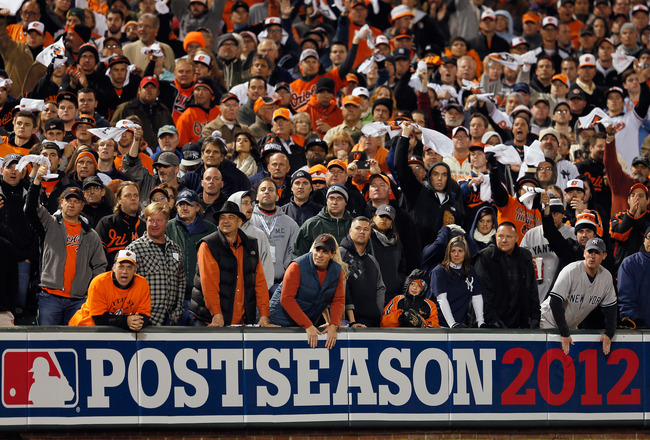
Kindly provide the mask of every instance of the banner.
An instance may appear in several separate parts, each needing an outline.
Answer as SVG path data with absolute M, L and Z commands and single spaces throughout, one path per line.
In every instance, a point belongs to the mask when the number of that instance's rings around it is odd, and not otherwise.
M 513 422 L 527 422 L 529 427 L 571 423 L 586 426 L 624 421 L 643 427 L 647 403 L 645 333 L 624 331 L 616 335 L 610 356 L 604 357 L 597 333 L 576 333 L 569 357 L 561 351 L 559 335 L 540 331 L 422 330 L 418 329 L 341 331 L 335 349 L 326 351 L 323 339 L 315 350 L 308 347 L 305 331 L 237 328 L 223 329 L 185 329 L 171 332 L 166 329 L 153 329 L 137 334 L 96 329 L 30 329 L 0 331 L 2 397 L 0 422 L 3 426 L 148 425 L 231 425 L 238 426 L 307 424 L 335 426 L 398 426 L 417 421 L 418 426 L 470 426 L 475 424 L 511 426 Z

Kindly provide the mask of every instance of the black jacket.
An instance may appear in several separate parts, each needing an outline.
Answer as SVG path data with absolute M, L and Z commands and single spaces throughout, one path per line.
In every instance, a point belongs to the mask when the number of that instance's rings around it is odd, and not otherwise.
M 475 269 L 484 289 L 483 293 L 485 318 L 486 323 L 504 328 L 538 328 L 540 319 L 540 305 L 531 252 L 516 245 L 511 255 L 507 255 L 499 249 L 494 241 L 484 249 L 478 253 L 475 263 Z M 517 279 L 509 279 L 508 274 L 512 269 L 516 269 Z
M 108 264 L 108 268 L 112 267 L 116 256 L 119 251 L 124 249 L 133 241 L 143 236 L 146 231 L 146 223 L 136 216 L 130 216 L 120 210 L 118 213 L 109 215 L 102 218 L 98 223 L 95 229 L 101 239 Z
M 463 225 L 464 215 L 464 210 L 462 202 L 453 188 L 459 187 L 451 177 L 449 166 L 443 162 L 434 163 L 427 173 L 425 180 L 421 184 L 416 178 L 408 164 L 408 139 L 401 135 L 396 145 L 395 164 L 395 171 L 398 177 L 408 204 L 409 212 L 417 228 L 422 245 L 426 246 L 434 241 L 441 227 L 445 225 L 445 217 L 447 217 L 447 223 L 451 222 L 459 225 Z M 445 196 L 442 202 L 430 182 L 432 169 L 440 165 L 444 166 L 447 170 L 448 174 L 447 184 L 444 190 Z
M 210 252 L 219 265 L 220 279 L 220 286 L 219 299 L 226 326 L 231 325 L 233 315 L 235 291 L 238 274 L 238 261 L 233 253 L 227 240 L 221 231 L 218 230 L 199 241 L 197 248 L 204 242 L 208 245 Z M 256 311 L 257 307 L 255 286 L 256 280 L 256 270 L 259 259 L 257 240 L 247 236 L 239 229 L 240 245 L 244 247 L 243 258 L 244 293 L 244 323 L 253 325 L 256 321 Z M 197 271 L 195 276 L 190 307 L 190 311 L 200 320 L 211 323 L 212 315 L 205 305 L 204 295 L 201 285 L 199 270 L 197 265 Z M 210 274 L 204 274 L 201 276 L 210 276 Z

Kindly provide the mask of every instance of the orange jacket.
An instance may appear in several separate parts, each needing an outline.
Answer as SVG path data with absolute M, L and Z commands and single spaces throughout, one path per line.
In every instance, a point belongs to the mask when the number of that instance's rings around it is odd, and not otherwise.
M 341 109 L 336 104 L 336 99 L 331 99 L 329 107 L 323 108 L 318 102 L 317 95 L 313 94 L 310 98 L 307 104 L 297 110 L 297 112 L 304 112 L 310 115 L 312 126 L 312 130 L 317 133 L 322 139 L 325 135 L 326 131 L 318 131 L 317 122 L 320 121 L 327 123 L 331 127 L 339 125 L 343 122 L 343 117 Z
M 209 122 L 215 119 L 220 114 L 220 110 L 218 106 L 214 106 L 207 113 L 204 109 L 197 106 L 192 106 L 186 108 L 176 122 L 176 126 L 178 130 L 180 139 L 179 146 L 183 146 L 190 142 L 197 142 L 201 137 L 201 132 L 204 126 Z
M 386 307 L 385 307 L 380 326 L 383 327 L 400 327 L 399 317 L 405 312 L 404 308 L 404 295 L 398 295 L 392 299 Z M 424 304 L 428 305 L 429 310 L 419 310 L 420 315 L 425 319 L 426 327 L 433 327 L 437 328 L 440 327 L 438 319 L 438 312 L 435 303 L 425 298 Z

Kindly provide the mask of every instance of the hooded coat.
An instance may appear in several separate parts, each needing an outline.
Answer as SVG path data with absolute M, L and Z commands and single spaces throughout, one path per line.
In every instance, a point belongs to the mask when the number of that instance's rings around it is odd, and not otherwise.
M 409 213 L 417 228 L 422 244 L 426 246 L 434 241 L 439 231 L 443 226 L 453 223 L 461 225 L 464 219 L 464 210 L 462 202 L 459 198 L 456 191 L 451 190 L 453 186 L 457 186 L 451 177 L 450 167 L 444 162 L 435 162 L 427 173 L 424 181 L 420 184 L 408 164 L 408 138 L 401 135 L 396 145 L 395 164 L 395 169 L 407 201 Z M 442 192 L 437 192 L 431 183 L 431 171 L 438 166 L 444 166 L 448 174 L 447 182 Z

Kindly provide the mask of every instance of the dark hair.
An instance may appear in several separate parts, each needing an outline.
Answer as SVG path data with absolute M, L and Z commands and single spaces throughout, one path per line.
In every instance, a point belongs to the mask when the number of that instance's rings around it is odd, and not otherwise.
M 92 88 L 87 87 L 80 89 L 77 94 L 78 95 L 80 95 L 82 93 L 92 93 L 96 100 L 97 98 L 97 92 Z
M 608 135 L 604 132 L 597 132 L 590 136 L 590 137 L 588 141 L 590 147 L 595 146 L 598 140 L 599 139 L 606 139 Z
M 509 221 L 504 221 L 500 223 L 497 228 L 498 229 L 503 226 L 507 226 L 512 227 L 517 233 L 517 229 L 515 225 L 515 224 Z
M 276 193 L 278 188 L 278 187 L 275 181 L 270 177 L 265 177 L 255 186 L 256 192 L 263 182 L 271 182 L 276 189 Z
M 62 157 L 62 152 L 60 148 L 56 144 L 51 141 L 44 141 L 40 146 L 38 151 L 40 155 L 46 149 L 54 150 L 56 151 L 59 158 Z
M 121 9 L 115 8 L 111 8 L 107 13 L 106 15 L 111 14 L 116 14 L 120 15 L 120 16 L 123 21 L 125 20 L 125 16 Z
M 358 216 L 354 218 L 351 223 L 360 222 L 365 222 L 370 223 L 370 219 L 368 217 L 364 216 Z
M 138 183 L 133 181 L 122 181 L 117 188 L 115 192 L 116 203 L 113 210 L 116 215 L 120 210 L 120 206 L 118 202 L 122 192 L 126 186 L 135 186 L 140 194 L 140 187 Z M 140 213 L 140 207 L 138 207 L 138 211 L 137 215 L 141 214 Z
M 267 84 L 267 83 L 266 79 L 264 77 L 260 76 L 254 76 L 250 78 L 248 83 L 248 87 L 249 89 L 252 81 L 253 80 L 259 80 L 263 81 L 265 88 Z M 269 66 L 271 65 L 269 62 Z
M 227 153 L 227 148 L 224 142 L 221 138 L 213 136 L 208 136 L 208 137 L 204 139 L 203 143 L 201 145 L 201 153 L 204 153 L 205 149 L 206 149 L 208 144 L 210 144 L 218 146 L 222 155 L 225 159 L 225 157 Z
M 25 117 L 31 119 L 35 127 L 37 124 L 37 118 L 35 114 L 30 111 L 25 110 L 21 110 L 16 113 L 13 119 L 14 121 L 19 117 Z
M 451 262 L 451 250 L 454 244 L 460 243 L 465 253 L 464 258 L 462 265 L 462 270 L 468 279 L 471 275 L 471 265 L 470 263 L 471 257 L 468 245 L 464 237 L 462 236 L 456 236 L 449 241 L 445 251 L 445 256 L 441 264 L 441 265 L 451 276 L 451 270 L 450 266 Z
M 488 119 L 483 114 L 479 113 L 473 113 L 471 117 L 470 118 L 470 122 L 474 119 L 481 119 L 483 122 L 485 127 L 488 128 L 490 125 Z
M 273 65 L 272 64 L 268 58 L 264 55 L 260 54 L 255 54 L 252 60 L 251 65 L 257 60 L 262 60 L 266 62 L 268 67 L 270 67 Z M 260 78 L 264 79 L 264 78 L 260 76 L 252 77 L 254 78 Z

